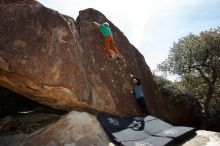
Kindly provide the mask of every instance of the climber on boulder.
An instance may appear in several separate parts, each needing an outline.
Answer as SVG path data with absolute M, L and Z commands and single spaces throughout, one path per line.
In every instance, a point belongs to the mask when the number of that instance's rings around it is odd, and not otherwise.
M 109 55 L 111 60 L 114 60 L 118 58 L 122 58 L 121 57 L 119 54 L 117 47 L 115 46 L 115 42 L 114 42 L 111 30 L 109 26 L 108 22 L 106 22 L 102 24 L 96 23 L 98 22 L 94 22 L 92 23 L 98 27 L 96 28 L 99 28 L 104 38 L 104 49 L 108 55 Z
M 145 103 L 144 94 L 142 89 L 141 82 L 139 78 L 134 76 L 135 75 L 130 74 L 130 76 L 133 80 L 132 81 L 134 85 L 132 91 L 131 89 L 131 94 L 132 92 L 135 96 L 136 101 L 142 112 L 146 115 L 150 114 L 149 113 L 149 112 Z

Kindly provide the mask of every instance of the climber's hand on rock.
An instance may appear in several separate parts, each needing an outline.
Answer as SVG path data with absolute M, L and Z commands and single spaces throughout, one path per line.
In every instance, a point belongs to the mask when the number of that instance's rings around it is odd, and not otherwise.
M 135 76 L 132 74 L 128 75 L 132 78 Z
M 96 22 L 93 22 L 91 23 L 97 26 L 98 26 L 100 25 Z
M 92 22 L 93 25 L 97 28 L 99 28 L 99 24 L 96 22 Z

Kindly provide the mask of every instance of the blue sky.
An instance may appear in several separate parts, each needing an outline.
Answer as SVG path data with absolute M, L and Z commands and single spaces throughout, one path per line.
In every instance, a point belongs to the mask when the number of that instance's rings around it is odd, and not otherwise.
M 150 67 L 152 71 L 156 69 L 156 65 L 160 63 L 166 59 L 168 55 L 170 47 L 172 47 L 173 42 L 178 40 L 180 38 L 185 36 L 190 33 L 199 34 L 199 32 L 220 26 L 220 0 L 37 0 L 47 7 L 57 10 L 61 13 L 68 15 L 76 19 L 79 11 L 88 8 L 92 8 L 96 9 L 100 11 L 124 33 L 132 44 L 143 54 L 147 63 Z

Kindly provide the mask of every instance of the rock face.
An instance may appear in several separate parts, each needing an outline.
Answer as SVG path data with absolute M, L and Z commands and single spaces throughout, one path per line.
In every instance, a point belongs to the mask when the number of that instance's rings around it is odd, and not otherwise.
M 79 112 L 73 111 L 62 117 L 58 121 L 51 123 L 51 124 L 31 133 L 29 132 L 21 132 L 14 134 L 0 136 L 0 145 L 3 146 L 40 146 L 106 146 L 110 143 L 108 137 L 97 120 L 95 116 L 84 112 Z M 36 114 L 32 120 L 40 121 L 44 121 L 57 116 L 58 115 L 44 115 L 45 117 L 42 116 L 42 114 Z M 6 117 L 3 123 L 0 120 L 0 124 L 6 125 L 4 123 L 8 123 L 7 125 L 12 123 L 14 121 Z M 27 123 L 27 120 L 31 120 L 30 118 L 25 120 L 25 123 Z M 1 129 L 1 125 L 0 127 L 2 133 L 5 128 Z M 35 124 L 37 123 L 32 123 Z
M 190 105 L 185 102 L 181 101 L 175 101 L 164 96 L 163 98 L 159 98 L 157 104 L 161 106 L 160 108 L 163 110 L 159 111 L 159 117 L 170 122 L 171 123 L 175 125 L 186 125 L 195 127 L 199 128 L 201 123 L 201 108 L 198 102 L 194 103 L 196 104 Z
M 63 146 L 67 145 L 80 146 L 106 146 L 108 145 L 110 141 L 109 141 L 107 136 L 99 123 L 95 117 L 91 115 L 84 112 L 77 112 L 73 111 L 63 117 L 57 122 L 51 125 L 46 129 L 39 133 L 29 139 L 24 146 L 37 146 L 41 145 L 46 146 L 56 145 Z
M 131 86 L 129 79 L 129 74 L 131 73 L 141 77 L 143 84 L 145 95 L 149 102 L 149 108 L 153 111 L 151 99 L 157 96 L 158 92 L 155 85 L 149 68 L 146 64 L 144 58 L 135 47 L 131 45 L 123 33 L 110 22 L 110 26 L 113 32 L 117 46 L 124 59 L 114 62 L 108 60 L 103 47 L 103 39 L 99 31 L 90 23 L 93 21 L 103 22 L 108 20 L 99 12 L 92 9 L 88 9 L 80 12 L 76 22 L 71 18 L 61 14 L 53 10 L 46 8 L 34 1 L 27 3 L 20 1 L 16 3 L 13 1 L 6 3 L 2 0 L 0 8 L 0 85 L 38 102 L 52 107 L 58 109 L 72 110 L 73 109 L 79 109 L 104 112 L 116 115 L 134 115 L 140 113 L 132 96 L 129 91 Z
M 18 127 L 21 127 L 21 123 L 9 116 L 7 116 L 1 119 L 0 120 L 0 135 L 1 135 L 9 131 L 10 130 L 18 129 Z
M 39 3 L 33 0 L 0 0 L 0 4 L 13 4 L 11 3 L 18 4 L 25 4 L 34 5 L 38 5 Z
M 219 146 L 220 144 L 220 133 L 209 131 L 202 130 L 198 130 L 196 133 L 198 134 L 195 137 L 188 141 L 181 145 L 184 146 Z
M 86 111 L 99 112 L 104 112 L 110 114 L 124 116 L 131 116 L 141 114 L 132 94 L 130 94 L 131 84 L 128 74 L 133 74 L 140 77 L 149 110 L 153 115 L 169 120 L 169 116 L 162 115 L 173 111 L 166 108 L 164 103 L 165 99 L 161 98 L 153 78 L 152 74 L 143 57 L 134 46 L 130 44 L 128 40 L 121 31 L 102 14 L 94 9 L 87 9 L 80 12 L 76 21 L 69 17 L 47 8 L 33 0 L 12 0 L 8 1 L 2 0 L 0 2 L 0 85 L 24 96 L 40 103 L 57 109 L 68 110 L 78 109 Z M 108 21 L 112 30 L 114 39 L 123 59 L 113 62 L 108 60 L 103 45 L 103 38 L 100 32 L 90 23 L 94 21 L 102 22 Z

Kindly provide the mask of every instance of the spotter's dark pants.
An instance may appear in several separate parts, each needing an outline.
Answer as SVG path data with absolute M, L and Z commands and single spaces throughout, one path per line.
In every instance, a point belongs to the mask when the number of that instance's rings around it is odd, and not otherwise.
M 141 110 L 145 115 L 149 115 L 149 112 L 145 103 L 145 101 L 144 97 L 139 97 L 141 98 L 136 99 L 137 103 Z

